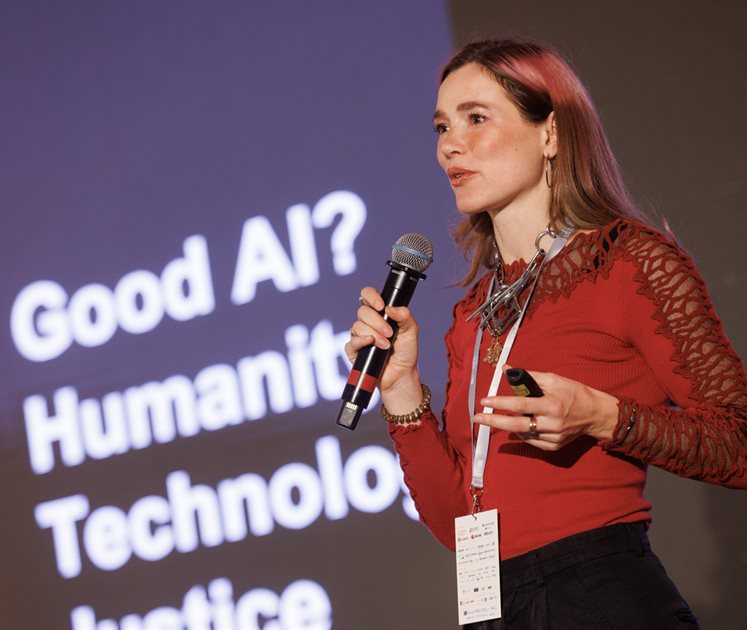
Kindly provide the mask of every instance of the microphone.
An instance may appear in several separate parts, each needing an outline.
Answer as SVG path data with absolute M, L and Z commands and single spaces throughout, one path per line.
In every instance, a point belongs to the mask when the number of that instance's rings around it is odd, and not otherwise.
M 391 268 L 381 293 L 386 306 L 407 306 L 420 279 L 427 278 L 423 273 L 433 261 L 433 246 L 426 237 L 416 233 L 407 233 L 400 237 L 393 246 L 392 259 L 386 263 Z M 364 409 L 368 406 L 391 348 L 385 350 L 372 345 L 361 349 L 357 356 L 341 398 L 344 401 L 336 421 L 339 426 L 354 430 Z M 395 331 L 389 341 L 394 342 L 398 329 L 398 324 L 381 311 L 384 318 Z

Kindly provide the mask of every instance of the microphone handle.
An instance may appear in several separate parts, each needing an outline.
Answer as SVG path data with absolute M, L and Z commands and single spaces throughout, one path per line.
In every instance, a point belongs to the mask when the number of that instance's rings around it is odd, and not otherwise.
M 338 425 L 354 430 L 362 412 L 369 404 L 391 348 L 386 350 L 370 345 L 360 351 L 357 356 L 342 395 L 343 405 L 337 420 Z M 386 262 L 391 268 L 384 286 L 381 292 L 381 296 L 387 306 L 407 306 L 420 279 L 425 278 L 425 275 L 401 264 L 391 261 Z M 398 330 L 398 324 L 381 311 L 384 318 L 394 330 L 389 342 L 394 343 Z

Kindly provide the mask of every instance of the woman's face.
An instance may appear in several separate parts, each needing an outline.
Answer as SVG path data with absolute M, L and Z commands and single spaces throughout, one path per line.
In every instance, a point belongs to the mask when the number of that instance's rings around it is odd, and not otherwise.
M 548 191 L 544 178 L 544 155 L 554 156 L 554 144 L 546 132 L 547 123 L 534 124 L 525 120 L 504 89 L 481 65 L 470 63 L 451 73 L 440 86 L 434 118 L 434 125 L 438 135 L 437 158 L 448 177 L 455 195 L 458 209 L 467 214 L 488 211 L 493 215 L 512 204 L 528 202 L 528 207 L 547 213 Z

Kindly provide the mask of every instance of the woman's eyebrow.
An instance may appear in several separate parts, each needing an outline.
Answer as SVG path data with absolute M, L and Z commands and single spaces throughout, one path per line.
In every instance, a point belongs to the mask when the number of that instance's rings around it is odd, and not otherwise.
M 475 101 L 468 101 L 459 104 L 456 109 L 458 112 L 465 111 L 477 108 L 487 108 L 488 106 L 481 102 Z M 436 110 L 433 117 L 434 119 L 446 116 L 442 111 Z

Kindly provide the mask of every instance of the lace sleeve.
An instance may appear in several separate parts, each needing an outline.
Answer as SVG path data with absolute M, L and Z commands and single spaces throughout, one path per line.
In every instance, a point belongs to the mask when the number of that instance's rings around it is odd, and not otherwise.
M 605 449 L 623 452 L 642 461 L 682 476 L 734 487 L 747 487 L 745 471 L 745 454 L 747 442 L 747 384 L 743 366 L 725 336 L 703 282 L 687 255 L 653 231 L 629 240 L 624 257 L 634 264 L 638 296 L 642 296 L 653 305 L 653 322 L 650 308 L 644 313 L 631 312 L 630 331 L 633 341 L 652 366 L 672 400 L 672 407 L 650 407 L 625 398 L 620 400 L 618 424 L 613 439 L 602 445 Z M 664 338 L 669 357 L 657 350 Z

